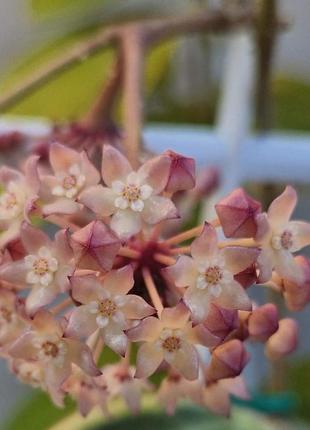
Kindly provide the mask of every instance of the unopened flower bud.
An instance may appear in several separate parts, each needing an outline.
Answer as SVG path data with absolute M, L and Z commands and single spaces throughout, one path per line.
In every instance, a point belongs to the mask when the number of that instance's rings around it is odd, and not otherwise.
M 72 246 L 76 262 L 81 269 L 86 269 L 99 270 L 97 269 L 109 270 L 112 268 L 114 260 L 121 245 L 120 241 L 114 233 L 110 229 L 110 228 L 100 221 L 97 220 L 92 222 L 72 235 Z
M 215 206 L 216 211 L 221 223 L 225 236 L 230 238 L 231 237 L 237 238 L 254 237 L 257 230 L 257 226 L 255 221 L 255 217 L 261 210 L 261 204 L 257 201 L 251 198 L 242 188 L 238 188 L 230 193 L 229 195 L 218 202 Z
M 249 334 L 253 339 L 264 342 L 268 340 L 278 329 L 279 326 L 278 321 L 278 313 L 277 308 L 273 303 L 268 303 L 254 310 L 250 315 L 248 321 L 248 326 Z
M 173 193 L 179 191 L 192 189 L 195 185 L 195 159 L 181 155 L 170 150 L 168 150 L 163 154 L 169 156 L 171 161 L 169 178 L 166 186 L 165 191 Z
M 212 354 L 212 358 L 206 373 L 206 378 L 208 382 L 213 382 L 217 381 L 221 379 L 233 377 L 238 376 L 242 371 L 248 362 L 250 357 L 243 344 L 240 340 L 234 339 L 217 347 Z
M 286 318 L 279 321 L 279 329 L 269 339 L 266 345 L 265 352 L 267 357 L 271 360 L 277 360 L 289 354 L 294 351 L 297 345 L 298 337 L 298 327 L 296 321 L 290 318 Z

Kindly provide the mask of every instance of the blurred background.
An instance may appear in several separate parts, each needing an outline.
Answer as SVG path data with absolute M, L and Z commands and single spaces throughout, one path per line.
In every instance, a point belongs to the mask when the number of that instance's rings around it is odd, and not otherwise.
M 84 124 L 104 84 L 109 78 L 115 55 L 111 48 L 84 51 L 105 28 L 138 21 L 142 23 L 154 18 L 158 22 L 174 19 L 190 20 L 194 17 L 209 16 L 218 23 L 210 29 L 206 26 L 200 31 L 188 26 L 153 45 L 143 56 L 141 93 L 136 95 L 144 100 L 143 144 L 150 150 L 156 152 L 169 148 L 195 157 L 200 168 L 208 170 L 211 186 L 199 216 L 204 218 L 212 215 L 212 203 L 236 186 L 244 186 L 252 196 L 261 200 L 266 208 L 287 182 L 297 187 L 300 198 L 295 218 L 310 218 L 310 55 L 309 32 L 310 0 L 235 0 L 0 0 L 0 137 L 1 161 L 6 160 L 8 152 L 19 139 L 35 138 L 38 143 L 68 124 Z M 293 420 L 302 420 L 301 428 L 310 428 L 310 339 L 308 335 L 310 312 L 306 310 L 297 317 L 301 328 L 300 344 L 297 353 L 279 369 L 272 369 L 266 364 L 258 347 L 252 348 L 253 361 L 246 372 L 253 399 L 247 406 L 275 416 L 288 416 Z M 43 394 L 35 393 L 21 386 L 7 371 L 4 364 L 0 363 L 0 429 L 45 429 L 72 410 L 71 404 L 63 411 L 55 410 Z M 105 139 L 116 138 L 125 118 L 122 98 L 117 94 L 111 120 L 105 130 L 99 123 L 97 132 Z M 229 16 L 233 25 L 225 25 L 221 19 L 222 14 Z M 65 62 L 70 55 L 76 56 L 70 65 Z M 265 300 L 263 294 L 254 300 Z

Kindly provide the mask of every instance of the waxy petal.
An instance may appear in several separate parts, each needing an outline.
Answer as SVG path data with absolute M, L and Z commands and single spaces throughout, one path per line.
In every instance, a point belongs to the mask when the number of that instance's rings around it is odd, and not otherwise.
M 136 326 L 133 328 L 129 329 L 126 333 L 129 339 L 134 342 L 143 341 L 150 342 L 157 339 L 162 329 L 162 325 L 159 319 L 151 316 L 144 319 Z
M 113 231 L 117 234 L 120 239 L 125 240 L 136 234 L 140 231 L 142 226 L 141 221 L 141 217 L 140 213 L 128 209 L 124 210 L 118 210 L 112 217 L 110 226 Z
M 88 188 L 83 191 L 80 195 L 78 200 L 82 203 L 88 208 L 100 216 L 100 217 L 109 216 L 114 213 L 117 209 L 115 205 L 116 195 L 114 191 L 109 188 L 105 187 L 101 185 L 96 185 Z
M 259 270 L 259 275 L 258 280 L 260 283 L 264 283 L 270 280 L 272 276 L 273 262 L 273 253 L 271 250 L 267 249 L 262 249 L 258 257 L 257 262 Z
M 74 214 L 79 212 L 81 208 L 80 204 L 70 199 L 64 198 L 57 198 L 55 201 L 49 204 L 45 204 L 42 209 L 43 215 L 47 217 L 48 216 L 54 214 L 62 214 L 69 215 Z
M 98 171 L 95 167 L 91 162 L 86 152 L 82 151 L 80 155 L 81 168 L 81 172 L 85 178 L 85 182 L 84 186 L 85 188 L 96 184 L 100 181 L 100 175 Z
M 56 290 L 50 286 L 45 287 L 40 286 L 36 286 L 30 292 L 26 299 L 26 310 L 29 315 L 34 315 L 38 310 L 47 305 L 53 302 L 53 301 L 57 295 L 57 290 Z
M 131 290 L 134 285 L 133 270 L 132 266 L 129 264 L 119 269 L 110 271 L 104 278 L 104 288 L 112 294 L 115 295 L 125 295 Z
M 71 312 L 65 334 L 70 337 L 77 339 L 87 337 L 94 333 L 98 328 L 96 321 L 96 316 L 90 313 L 88 305 L 83 305 L 76 308 Z
M 37 350 L 34 346 L 33 341 L 35 337 L 34 333 L 31 331 L 27 331 L 18 338 L 12 345 L 9 349 L 9 353 L 12 357 L 16 358 L 20 358 L 26 360 L 35 360 L 36 358 Z
M 40 181 L 38 173 L 38 166 L 39 156 L 33 155 L 33 156 L 29 157 L 25 164 L 24 168 L 25 172 L 25 179 L 26 183 L 29 188 L 33 193 L 38 194 L 40 186 Z
M 39 249 L 42 247 L 51 247 L 52 243 L 46 234 L 41 230 L 36 228 L 25 222 L 22 223 L 20 236 L 24 247 L 29 254 L 37 254 Z
M 167 328 L 175 329 L 184 327 L 189 320 L 190 316 L 190 312 L 188 308 L 183 304 L 185 303 L 180 302 L 179 304 L 171 308 L 164 308 L 160 316 L 160 319 L 164 327 Z
M 192 287 L 187 289 L 184 294 L 183 299 L 186 304 L 192 312 L 192 319 L 195 323 L 199 323 L 204 321 L 207 317 L 212 299 L 213 296 L 206 290 L 197 289 L 196 287 Z
M 184 255 L 180 256 L 175 264 L 169 267 L 163 269 L 164 274 L 168 275 L 168 278 L 172 280 L 177 287 L 183 287 L 194 286 L 196 283 L 198 272 L 195 264 L 192 258 Z
M 128 343 L 128 339 L 124 332 L 123 331 L 117 324 L 113 323 L 109 323 L 108 327 L 103 331 L 103 335 L 104 341 L 106 344 L 108 346 L 115 352 L 123 357 L 124 357 L 126 352 Z
M 164 220 L 169 219 L 178 218 L 178 213 L 177 209 L 174 204 L 171 200 L 165 197 L 159 196 L 152 196 L 144 202 L 144 208 L 142 212 L 142 217 L 145 222 L 152 225 Z
M 197 379 L 198 375 L 199 365 L 199 360 L 198 353 L 195 347 L 186 342 L 182 342 L 182 345 L 180 349 L 174 353 L 165 355 L 165 360 L 174 368 L 185 378 L 189 380 L 193 380 Z
M 139 349 L 137 354 L 136 363 L 136 369 L 135 378 L 146 378 L 152 375 L 156 370 L 159 366 L 163 360 L 163 354 L 162 349 L 157 347 L 154 343 L 144 343 Z
M 251 248 L 239 246 L 226 246 L 221 252 L 225 259 L 226 266 L 229 271 L 234 274 L 238 274 L 249 267 L 256 262 L 260 252 L 259 248 Z
M 13 263 L 7 263 L 1 266 L 0 269 L 0 279 L 11 283 L 16 285 L 17 287 L 20 286 L 25 286 L 26 275 L 27 275 L 29 269 L 27 268 L 25 263 L 24 260 L 20 260 L 22 261 L 11 262 Z
M 105 183 L 109 187 L 111 187 L 113 182 L 117 180 L 124 180 L 132 170 L 132 168 L 129 163 L 125 156 L 119 151 L 113 147 L 109 145 L 103 145 L 102 162 L 102 177 Z
M 218 241 L 216 232 L 215 228 L 211 225 L 207 223 L 205 223 L 203 230 L 199 236 L 192 242 L 191 249 L 191 253 L 195 261 L 199 264 L 205 264 L 207 259 L 214 257 L 218 252 Z
M 74 300 L 80 303 L 85 304 L 98 300 L 104 290 L 103 286 L 95 275 L 89 274 L 90 275 L 74 276 L 70 277 L 70 281 L 72 288 L 72 296 Z
M 63 407 L 64 393 L 61 387 L 70 375 L 71 371 L 71 364 L 66 360 L 63 366 L 55 366 L 52 364 L 48 365 L 45 370 L 45 382 L 49 393 L 54 403 L 59 407 Z
M 279 229 L 287 224 L 295 208 L 297 201 L 297 195 L 295 190 L 292 186 L 287 186 L 281 195 L 274 200 L 269 207 L 268 212 L 268 219 L 273 229 L 274 228 L 279 228 Z
M 61 230 L 56 233 L 54 239 L 54 243 L 55 253 L 57 256 L 57 260 L 62 262 L 68 264 L 73 257 L 73 251 L 70 242 L 69 230 L 67 229 L 65 230 Z
M 303 276 L 302 270 L 296 263 L 292 254 L 286 250 L 282 249 L 274 253 L 274 270 L 283 278 L 293 281 L 298 282 L 302 282 Z
M 152 187 L 154 194 L 158 194 L 162 192 L 166 186 L 168 181 L 170 171 L 171 161 L 169 156 L 165 155 L 161 155 L 147 161 L 142 165 L 138 171 L 138 177 Z
M 79 164 L 80 160 L 80 153 L 72 149 L 58 143 L 53 143 L 50 147 L 49 157 L 50 163 L 52 167 L 55 172 L 67 172 L 71 166 L 75 164 Z
M 101 375 L 100 371 L 97 367 L 94 361 L 90 348 L 85 344 L 76 340 L 72 339 L 66 338 L 66 343 L 68 347 L 68 358 L 75 364 L 83 370 L 88 375 L 96 377 Z
M 62 337 L 63 333 L 63 329 L 60 322 L 55 318 L 53 314 L 49 312 L 44 310 L 39 310 L 35 315 L 33 319 L 33 326 L 36 331 L 40 332 L 40 334 L 55 334 L 60 337 Z
M 151 315 L 155 313 L 155 309 L 151 306 L 142 298 L 136 295 L 128 294 L 130 295 L 128 295 L 124 297 L 125 301 L 124 305 L 121 308 L 125 315 L 127 319 L 141 319 Z
M 290 228 L 295 232 L 293 242 L 293 248 L 289 249 L 293 252 L 297 251 L 305 247 L 310 245 L 310 223 L 306 222 L 298 221 L 291 221 L 288 226 Z
M 231 281 L 230 283 L 222 287 L 222 291 L 219 297 L 214 298 L 214 303 L 215 303 L 222 307 L 230 309 L 235 309 L 249 311 L 252 309 L 252 303 L 243 287 L 235 281 Z
M 296 265 L 300 267 L 303 273 L 302 280 L 298 282 L 291 281 L 287 279 L 283 279 L 279 278 L 278 282 L 281 289 L 283 289 L 283 292 L 288 308 L 293 311 L 297 311 L 303 309 L 310 300 L 310 260 L 302 256 L 298 256 L 294 258 Z

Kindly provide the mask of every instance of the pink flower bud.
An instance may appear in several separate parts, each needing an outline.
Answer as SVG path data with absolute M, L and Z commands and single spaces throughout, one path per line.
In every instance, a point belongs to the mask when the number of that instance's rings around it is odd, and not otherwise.
M 212 303 L 206 320 L 203 325 L 213 334 L 223 340 L 233 331 L 238 328 L 239 322 L 238 315 L 238 311 L 234 309 L 225 309 L 213 303 Z
M 72 240 L 72 246 L 76 262 L 79 266 L 79 268 L 84 269 L 99 270 L 97 269 L 109 270 L 112 268 L 114 260 L 120 248 L 121 244 L 118 238 L 110 229 L 110 228 L 100 221 L 93 221 L 83 228 L 74 233 L 71 238 Z
M 209 167 L 200 171 L 196 181 L 196 184 L 195 191 L 198 197 L 205 197 L 210 195 L 219 185 L 220 181 L 219 172 L 217 168 L 212 166 Z
M 257 201 L 248 196 L 242 188 L 238 188 L 230 193 L 230 194 L 215 205 L 216 211 L 221 223 L 225 236 L 230 238 L 231 237 L 237 238 L 246 237 L 252 237 L 256 235 L 257 227 L 255 220 L 255 216 L 261 211 L 261 204 Z
M 245 349 L 243 344 L 240 340 L 234 339 L 217 347 L 213 352 L 211 361 L 208 367 L 206 372 L 206 376 L 207 382 L 215 382 L 221 379 L 233 377 L 238 376 L 242 371 L 249 360 L 250 357 L 248 353 Z
M 301 268 L 303 274 L 301 282 L 298 282 L 286 279 L 282 279 L 281 285 L 283 289 L 284 298 L 285 298 L 288 308 L 293 311 L 297 311 L 302 310 L 305 306 L 310 300 L 310 260 L 303 256 L 298 256 L 294 258 L 296 265 Z
M 264 342 L 268 340 L 270 336 L 274 334 L 278 329 L 279 326 L 278 321 L 278 313 L 277 309 L 275 305 L 271 303 L 268 303 L 254 310 L 250 315 L 248 321 L 248 325 L 249 335 L 256 340 Z
M 163 154 L 169 156 L 171 161 L 169 178 L 165 189 L 168 192 L 174 193 L 178 191 L 187 190 L 192 189 L 195 185 L 195 160 L 192 158 L 186 157 L 180 154 L 174 152 L 169 150 Z
M 269 339 L 266 345 L 265 352 L 267 357 L 271 360 L 277 360 L 289 354 L 294 351 L 297 346 L 298 336 L 298 327 L 296 321 L 290 318 L 286 318 L 279 321 L 279 328 Z
M 248 288 L 257 282 L 258 278 L 257 273 L 256 266 L 257 265 L 253 264 L 247 268 L 241 272 L 240 272 L 234 276 L 234 279 L 246 289 L 247 288 Z

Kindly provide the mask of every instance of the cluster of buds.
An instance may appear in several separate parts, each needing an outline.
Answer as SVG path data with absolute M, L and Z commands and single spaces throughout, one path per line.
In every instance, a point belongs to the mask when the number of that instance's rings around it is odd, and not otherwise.
M 289 185 L 264 213 L 259 203 L 251 198 L 241 189 L 237 189 L 216 205 L 217 218 L 189 230 L 167 237 L 166 221 L 180 225 L 175 193 L 192 190 L 195 185 L 195 164 L 193 159 L 168 151 L 147 161 L 135 170 L 121 152 L 109 145 L 103 145 L 100 174 L 87 153 L 54 142 L 49 148 L 49 165 L 35 154 L 26 161 L 23 173 L 8 167 L 0 167 L 1 192 L 0 196 L 1 248 L 0 277 L 0 354 L 21 381 L 47 391 L 56 405 L 62 406 L 65 395 L 73 397 L 84 417 L 94 406 L 99 406 L 105 414 L 109 414 L 108 400 L 120 395 L 135 414 L 139 411 L 142 392 L 157 390 L 158 401 L 172 414 L 180 398 L 187 398 L 219 414 L 228 415 L 230 410 L 230 394 L 247 399 L 248 393 L 241 374 L 250 357 L 246 349 L 246 341 L 264 342 L 267 359 L 276 360 L 293 351 L 297 342 L 297 326 L 292 318 L 279 319 L 277 307 L 272 302 L 259 306 L 251 302 L 247 291 L 249 287 L 267 287 L 280 293 L 290 310 L 301 310 L 310 300 L 310 262 L 303 256 L 294 256 L 295 252 L 310 244 L 310 224 L 299 221 L 289 221 L 296 204 L 296 192 Z M 152 376 L 159 371 L 165 376 L 159 386 L 153 381 Z M 108 363 L 109 348 L 119 357 L 119 362 Z

